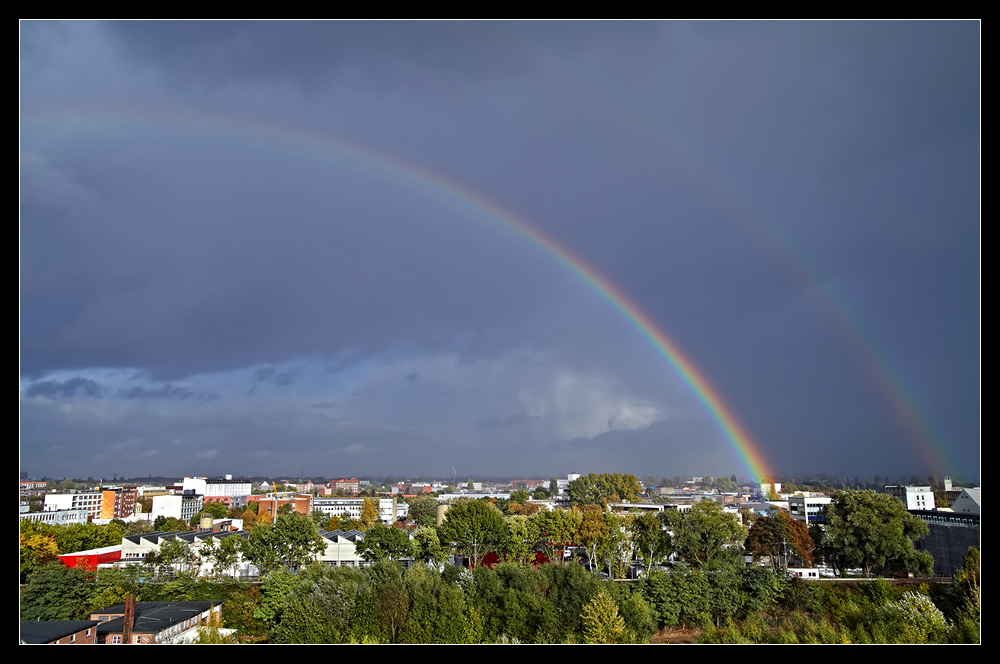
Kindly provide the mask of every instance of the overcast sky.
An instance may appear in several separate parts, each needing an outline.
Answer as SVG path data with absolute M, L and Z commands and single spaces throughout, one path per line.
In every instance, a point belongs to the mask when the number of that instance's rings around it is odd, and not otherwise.
M 976 22 L 513 23 L 357 22 L 21 22 L 20 35 L 20 471 L 34 477 L 214 474 L 292 475 L 563 476 L 569 472 L 625 472 L 646 475 L 944 474 L 980 478 L 980 24 Z M 741 442 L 719 422 L 724 409 L 748 434 Z M 672 357 L 650 342 L 650 334 L 670 341 Z

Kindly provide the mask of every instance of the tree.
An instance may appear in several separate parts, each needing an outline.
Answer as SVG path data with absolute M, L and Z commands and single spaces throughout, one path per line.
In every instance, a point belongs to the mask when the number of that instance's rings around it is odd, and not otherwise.
M 193 571 L 196 575 L 202 562 L 200 557 L 191 548 L 188 542 L 179 538 L 173 538 L 161 544 L 153 562 L 167 568 L 172 572 L 184 572 Z
M 20 593 L 20 620 L 25 621 L 59 621 L 82 619 L 85 615 L 87 599 L 86 573 L 82 570 L 68 568 L 59 561 L 42 566 L 32 576 L 30 582 Z
M 226 519 L 229 515 L 229 511 L 222 502 L 214 501 L 212 502 L 206 503 L 201 511 L 202 514 L 207 513 L 212 516 L 213 519 Z
M 218 540 L 212 538 L 203 543 L 202 554 L 213 562 L 213 570 L 217 576 L 223 576 L 234 569 L 239 560 L 241 538 L 237 535 L 233 534 Z
M 736 516 L 725 512 L 721 506 L 712 501 L 700 501 L 692 506 L 691 510 L 685 513 L 673 509 L 664 513 L 665 523 L 672 532 L 672 541 L 676 552 L 680 559 L 693 567 L 698 568 L 713 564 L 733 555 L 746 538 L 746 532 Z
M 601 508 L 595 505 L 585 505 L 582 510 L 583 516 L 578 534 L 578 542 L 586 548 L 588 559 L 592 566 L 592 572 L 597 562 L 597 551 L 609 537 L 608 525 Z
M 584 627 L 584 642 L 590 644 L 620 644 L 629 642 L 628 636 L 624 619 L 619 614 L 618 607 L 614 599 L 602 588 L 594 599 L 585 606 L 583 615 Z
M 445 519 L 439 530 L 439 534 L 443 541 L 454 542 L 458 551 L 470 558 L 474 568 L 481 564 L 482 558 L 487 552 L 500 546 L 504 539 L 505 527 L 502 513 L 493 504 L 480 500 L 461 500 L 450 506 Z
M 775 517 L 766 516 L 757 517 L 750 528 L 744 547 L 746 552 L 750 553 L 755 561 L 768 557 L 775 574 L 787 569 L 787 555 L 793 552 L 807 565 L 811 565 L 814 543 L 805 524 L 791 518 L 786 512 L 779 512 Z
M 731 478 L 725 477 L 721 477 L 716 480 L 716 486 L 721 493 L 732 493 L 738 491 L 738 485 Z
M 578 505 L 589 504 L 599 504 L 622 501 L 629 502 L 634 501 L 642 492 L 640 483 L 634 475 L 616 473 L 612 474 L 592 474 L 581 476 L 567 485 L 567 491 L 573 503 Z
M 474 483 L 472 479 L 470 478 L 467 483 L 467 489 L 470 491 L 474 490 Z
M 391 560 L 396 561 L 413 556 L 413 547 L 406 532 L 398 528 L 389 527 L 381 523 L 376 523 L 364 533 L 363 537 L 357 541 L 356 550 L 364 559 L 370 562 L 375 562 L 383 560 Z
M 317 527 L 310 517 L 297 513 L 279 516 L 274 526 L 267 524 L 259 524 L 249 533 L 249 537 L 240 544 L 244 558 L 256 566 L 263 576 L 281 567 L 295 569 L 313 559 L 325 549 L 326 541 L 319 535 Z
M 557 477 L 551 477 L 548 489 L 551 496 L 555 496 L 559 493 L 558 482 Z
M 437 565 L 447 560 L 448 554 L 441 545 L 436 529 L 427 526 L 418 528 L 412 541 L 414 558 L 423 562 Z
M 934 565 L 930 554 L 915 551 L 912 540 L 926 534 L 929 528 L 925 522 L 908 512 L 902 502 L 888 494 L 877 494 L 871 491 L 842 490 L 835 492 L 832 502 L 824 509 L 826 525 L 823 543 L 829 546 L 838 562 L 838 567 L 849 566 L 861 567 L 865 576 L 869 576 L 873 570 L 882 570 L 892 565 L 901 566 L 909 570 L 928 574 Z
M 436 525 L 436 521 L 437 499 L 430 495 L 421 495 L 409 501 L 408 516 L 411 521 L 422 527 L 432 527 Z
M 377 523 L 380 523 L 379 506 L 379 501 L 375 498 L 365 498 L 362 507 L 360 516 L 358 530 L 365 531 Z
M 655 514 L 647 512 L 636 516 L 632 524 L 636 537 L 636 545 L 641 554 L 645 559 L 647 567 L 651 570 L 659 561 L 670 555 L 672 549 L 670 536 L 663 526 L 662 520 Z
M 582 522 L 582 513 L 578 510 L 545 510 L 532 515 L 529 520 L 538 535 L 540 542 L 548 549 L 550 559 L 556 562 L 563 562 L 565 549 L 573 545 Z
M 526 490 L 518 489 L 511 493 L 509 500 L 510 502 L 523 503 L 531 498 Z

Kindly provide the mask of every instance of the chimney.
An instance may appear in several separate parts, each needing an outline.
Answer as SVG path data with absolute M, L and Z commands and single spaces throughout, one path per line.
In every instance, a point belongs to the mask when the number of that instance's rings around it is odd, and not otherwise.
M 131 634 L 135 617 L 135 596 L 131 594 L 126 598 L 125 607 L 125 612 L 123 618 L 124 625 L 123 632 L 122 643 L 127 644 L 131 642 Z

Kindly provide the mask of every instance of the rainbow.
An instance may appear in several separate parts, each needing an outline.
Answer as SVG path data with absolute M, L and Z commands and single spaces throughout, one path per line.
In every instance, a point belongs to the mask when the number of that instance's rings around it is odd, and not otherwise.
M 476 192 L 438 173 L 409 163 L 396 157 L 325 134 L 222 116 L 196 115 L 168 115 L 145 112 L 119 113 L 96 113 L 91 116 L 101 122 L 171 124 L 201 128 L 215 126 L 228 130 L 239 129 L 259 136 L 263 135 L 301 143 L 313 147 L 320 146 L 404 178 L 470 206 L 516 233 L 570 270 L 576 277 L 613 307 L 653 348 L 668 364 L 688 387 L 720 430 L 750 475 L 759 480 L 775 477 L 758 445 L 730 407 L 689 355 L 630 298 L 595 268 L 587 264 L 569 249 L 527 221 Z M 43 119 L 39 113 L 21 118 L 37 123 Z M 78 121 L 84 114 L 75 113 L 72 117 Z

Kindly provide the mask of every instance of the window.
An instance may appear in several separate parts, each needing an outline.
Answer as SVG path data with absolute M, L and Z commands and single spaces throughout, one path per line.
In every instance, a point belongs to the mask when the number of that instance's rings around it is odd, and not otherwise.
M 121 642 L 121 635 L 112 635 L 112 644 L 120 644 Z

